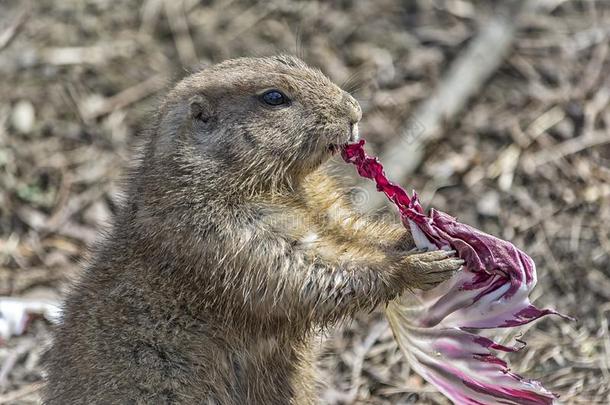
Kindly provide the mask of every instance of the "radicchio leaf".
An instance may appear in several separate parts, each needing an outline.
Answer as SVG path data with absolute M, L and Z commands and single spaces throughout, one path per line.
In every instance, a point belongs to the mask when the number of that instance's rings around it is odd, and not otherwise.
M 360 176 L 374 180 L 377 186 L 398 209 L 404 225 L 410 229 L 417 247 L 433 249 L 453 249 L 465 262 L 464 268 L 453 277 L 428 292 L 401 296 L 387 305 L 386 314 L 398 345 L 416 371 L 455 403 L 464 404 L 552 404 L 556 396 L 544 388 L 539 382 L 526 379 L 509 371 L 506 362 L 496 357 L 493 351 L 513 352 L 522 348 L 504 346 L 486 337 L 477 334 L 471 329 L 507 328 L 522 325 L 549 314 L 560 314 L 550 309 L 538 309 L 529 302 L 529 294 L 536 283 L 535 264 L 531 258 L 512 244 L 459 222 L 448 214 L 432 209 L 426 215 L 415 192 L 411 198 L 404 189 L 388 180 L 378 159 L 367 155 L 364 150 L 365 140 L 358 143 L 345 145 L 341 150 L 344 161 L 355 165 Z

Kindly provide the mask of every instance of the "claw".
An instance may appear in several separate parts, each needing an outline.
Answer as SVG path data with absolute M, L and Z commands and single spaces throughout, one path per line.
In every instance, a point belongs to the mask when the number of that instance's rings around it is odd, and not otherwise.
M 411 285 L 426 290 L 433 288 L 437 285 L 454 276 L 464 265 L 464 260 L 455 256 L 456 251 L 448 250 L 433 250 L 429 251 L 427 250 L 418 254 L 408 255 L 405 259 L 409 268 L 408 274 L 412 277 L 410 281 Z

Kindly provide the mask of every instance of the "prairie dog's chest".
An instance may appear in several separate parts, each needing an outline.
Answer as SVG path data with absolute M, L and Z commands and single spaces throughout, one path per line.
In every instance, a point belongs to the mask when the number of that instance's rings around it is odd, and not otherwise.
M 260 211 L 262 223 L 266 230 L 275 234 L 281 236 L 294 243 L 309 243 L 313 242 L 317 239 L 319 232 L 316 228 L 316 220 L 306 208 L 295 204 L 270 204 Z
M 323 225 L 328 222 L 325 212 L 320 211 L 316 212 L 305 207 L 287 206 L 278 206 L 268 210 L 264 216 L 263 221 L 269 232 L 280 237 L 290 244 L 294 249 L 303 251 L 308 254 L 331 260 L 337 256 L 337 249 L 336 242 L 327 228 Z

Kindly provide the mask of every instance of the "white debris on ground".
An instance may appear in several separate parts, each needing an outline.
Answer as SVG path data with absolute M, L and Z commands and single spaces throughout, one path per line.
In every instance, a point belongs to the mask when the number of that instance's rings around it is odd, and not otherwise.
M 35 316 L 41 316 L 50 322 L 58 322 L 61 311 L 59 303 L 51 300 L 41 300 L 25 298 L 0 297 L 0 343 L 5 342 L 12 337 L 22 335 L 26 330 L 30 320 Z

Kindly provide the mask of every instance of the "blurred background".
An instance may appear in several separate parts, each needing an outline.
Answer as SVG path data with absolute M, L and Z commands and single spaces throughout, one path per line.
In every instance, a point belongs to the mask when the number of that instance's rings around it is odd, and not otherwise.
M 174 82 L 198 67 L 232 57 L 296 53 L 350 91 L 362 104 L 364 115 L 360 131 L 396 181 L 420 191 L 423 202 L 459 217 L 461 221 L 513 242 L 536 259 L 540 279 L 532 297 L 538 306 L 550 306 L 579 319 L 571 323 L 550 316 L 522 330 L 529 346 L 510 356 L 513 370 L 540 380 L 569 404 L 610 404 L 610 101 L 610 0 L 473 1 L 455 0 L 302 1 L 160 0 L 0 0 L 0 294 L 4 301 L 0 346 L 0 403 L 22 404 L 37 403 L 41 378 L 40 355 L 49 337 L 44 305 L 58 301 L 68 282 L 78 275 L 87 247 L 117 208 L 120 175 L 162 95 Z M 447 400 L 411 371 L 397 348 L 381 312 L 339 326 L 324 339 L 320 367 L 324 386 L 320 388 L 324 404 L 448 404 Z M 356 202 L 366 209 L 377 209 L 382 201 L 354 178 Z M 23 304 L 35 306 L 20 315 Z

